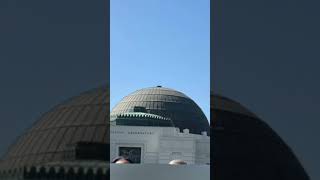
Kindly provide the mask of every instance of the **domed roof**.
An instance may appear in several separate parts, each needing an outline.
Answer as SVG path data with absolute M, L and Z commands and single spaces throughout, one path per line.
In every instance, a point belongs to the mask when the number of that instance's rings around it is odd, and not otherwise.
M 13 145 L 11 146 L 1 162 L 1 167 L 6 169 L 18 167 L 26 165 L 36 165 L 51 162 L 64 161 L 68 152 L 74 148 L 75 144 L 79 142 L 94 143 L 99 143 L 106 144 L 109 136 L 108 128 L 109 120 L 109 101 L 108 103 L 109 95 L 108 88 L 102 87 L 82 93 L 78 96 L 69 99 L 61 104 L 57 105 L 49 111 L 43 114 L 41 118 L 33 124 L 33 126 L 21 135 Z
M 116 115 L 125 113 L 134 112 L 135 108 L 139 107 L 145 109 L 146 113 L 154 114 L 162 117 L 171 119 L 174 126 L 180 128 L 180 130 L 185 129 L 189 129 L 191 133 L 195 133 L 199 134 L 203 131 L 207 131 L 209 134 L 209 125 L 208 121 L 206 117 L 198 105 L 194 101 L 184 94 L 178 91 L 171 89 L 158 86 L 156 87 L 146 88 L 138 90 L 130 94 L 122 99 L 112 110 L 110 115 L 111 117 Z
M 290 148 L 277 134 L 274 130 L 263 121 L 239 103 L 224 97 L 211 94 L 211 114 L 214 137 L 213 145 L 214 149 L 213 158 L 213 164 L 215 170 L 214 177 L 216 179 L 262 179 L 260 180 L 269 179 L 279 180 L 282 179 L 295 179 L 308 180 L 309 178 L 304 169 Z

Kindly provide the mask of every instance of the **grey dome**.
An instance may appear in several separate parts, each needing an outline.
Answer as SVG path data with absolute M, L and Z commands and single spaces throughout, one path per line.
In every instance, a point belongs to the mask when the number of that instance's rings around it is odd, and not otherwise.
M 199 107 L 194 101 L 184 94 L 178 91 L 171 89 L 157 86 L 159 87 L 154 87 L 141 89 L 134 92 L 123 98 L 112 110 L 110 116 L 114 116 L 125 113 L 134 112 L 135 107 L 144 107 L 147 113 L 158 115 L 167 118 L 171 119 L 174 126 L 180 128 L 180 130 L 185 129 L 189 129 L 191 133 L 199 134 L 203 131 L 207 131 L 209 134 L 209 124 L 207 118 Z
M 2 169 L 10 169 L 18 167 L 62 161 L 66 160 L 66 155 L 73 147 L 77 142 L 98 143 L 107 143 L 109 135 L 108 128 L 109 118 L 109 95 L 108 88 L 102 87 L 85 92 L 62 103 L 56 106 L 42 116 L 39 120 L 35 122 L 33 126 L 21 135 L 13 145 L 9 149 L 5 155 L 1 164 Z

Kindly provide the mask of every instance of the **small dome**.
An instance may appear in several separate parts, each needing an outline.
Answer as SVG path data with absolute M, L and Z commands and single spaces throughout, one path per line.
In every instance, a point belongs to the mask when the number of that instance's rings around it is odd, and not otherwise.
M 159 86 L 155 87 L 141 89 L 136 91 L 123 98 L 111 111 L 111 117 L 120 114 L 135 112 L 137 108 L 146 113 L 157 115 L 171 120 L 174 126 L 180 128 L 180 130 L 189 129 L 191 133 L 201 134 L 201 132 L 206 131 L 209 133 L 209 125 L 208 121 L 206 117 L 198 105 L 194 101 L 184 94 L 178 91 L 171 89 Z
M 174 127 L 173 123 L 170 118 L 165 118 L 161 116 L 158 115 L 141 112 L 128 112 L 130 113 L 118 114 L 110 117 L 111 121 L 111 124 L 117 125 L 136 126 L 144 126 L 163 127 Z

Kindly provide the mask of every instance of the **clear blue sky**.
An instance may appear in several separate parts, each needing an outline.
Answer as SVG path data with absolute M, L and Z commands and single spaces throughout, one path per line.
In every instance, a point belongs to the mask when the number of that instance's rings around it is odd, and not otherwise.
M 210 0 L 204 0 L 111 0 L 111 60 L 110 64 L 111 72 L 111 86 L 111 108 L 125 96 L 138 89 L 160 85 L 178 90 L 184 93 L 193 99 L 202 109 L 208 118 L 209 117 L 210 103 L 209 99 L 210 93 Z

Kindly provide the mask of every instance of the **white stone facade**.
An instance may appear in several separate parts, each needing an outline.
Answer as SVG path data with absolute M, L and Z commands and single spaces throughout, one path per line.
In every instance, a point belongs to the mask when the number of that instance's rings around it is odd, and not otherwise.
M 132 148 L 136 148 L 140 149 L 141 155 L 140 159 L 140 163 L 145 164 L 165 164 L 169 163 L 172 159 L 180 159 L 185 161 L 189 164 L 210 164 L 210 138 L 205 131 L 202 135 L 196 134 L 190 134 L 186 128 L 183 132 L 179 132 L 179 129 L 172 127 L 161 127 L 139 126 L 126 126 L 112 125 L 110 130 L 110 158 L 113 159 L 120 155 L 119 150 L 127 147 Z

